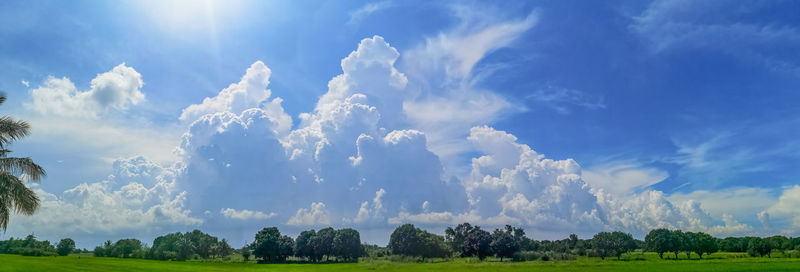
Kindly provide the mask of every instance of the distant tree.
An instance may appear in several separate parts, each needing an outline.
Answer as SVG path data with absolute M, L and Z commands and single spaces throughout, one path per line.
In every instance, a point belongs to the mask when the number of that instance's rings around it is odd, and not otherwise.
M 748 252 L 752 257 L 757 255 L 762 257 L 766 255 L 766 256 L 771 257 L 772 247 L 766 240 L 759 237 L 750 237 L 748 244 Z
M 645 238 L 645 248 L 650 251 L 658 253 L 659 257 L 663 259 L 663 254 L 666 252 L 673 252 L 679 250 L 679 242 L 674 236 L 672 231 L 663 228 L 661 229 L 657 229 L 651 230 Z M 677 259 L 677 252 L 676 257 Z
M 142 244 L 140 240 L 136 239 L 121 239 L 114 244 L 112 252 L 114 257 L 129 258 L 131 257 L 131 254 L 138 250 L 142 250 Z
M 296 257 L 302 258 L 306 258 L 310 261 L 319 261 L 315 258 L 313 241 L 316 234 L 315 230 L 302 231 L 295 240 L 295 244 L 294 253 Z
M 194 252 L 201 258 L 205 259 L 209 258 L 213 251 L 212 248 L 218 241 L 218 238 L 202 232 L 202 231 L 196 229 L 190 232 L 183 235 L 190 240 L 193 244 Z
M 290 237 L 285 235 L 281 235 L 278 246 L 278 254 L 277 258 L 282 261 L 284 261 L 289 257 L 293 255 L 294 244 L 294 240 Z
M 335 238 L 336 232 L 333 228 L 329 227 L 319 230 L 314 237 L 313 241 L 315 258 L 320 259 L 325 256 L 327 262 L 333 254 L 333 239 Z
M 333 242 L 333 250 L 336 257 L 342 259 L 346 261 L 358 261 L 358 258 L 363 255 L 363 249 L 361 245 L 360 235 L 358 231 L 353 229 L 347 228 L 338 230 L 337 229 Z
M 276 227 L 268 227 L 270 228 L 265 228 L 260 231 L 255 235 L 255 239 L 251 246 L 253 249 L 253 253 L 255 257 L 260 258 L 264 261 L 273 261 L 281 254 L 280 249 L 281 235 L 279 231 Z
M 608 256 L 609 256 L 614 247 L 613 244 L 613 238 L 611 233 L 607 232 L 601 232 L 596 234 L 595 234 L 591 241 L 592 248 L 597 255 L 603 260 Z
M 514 253 L 518 252 L 520 249 L 520 244 L 518 238 L 514 234 L 514 228 L 509 225 L 505 225 L 505 230 L 497 229 L 492 233 L 492 240 L 490 246 L 492 250 L 500 260 L 502 262 L 504 258 L 512 257 Z
M 251 254 L 250 246 L 246 245 L 241 249 L 240 250 L 242 256 L 245 261 L 249 261 Z
M 423 259 L 428 258 L 446 258 L 452 256 L 452 251 L 449 246 L 445 242 L 444 236 L 437 235 L 423 230 L 419 230 L 418 235 L 422 244 L 421 248 L 422 252 L 419 254 Z
M 69 238 L 66 238 L 61 240 L 58 244 L 56 248 L 57 253 L 61 256 L 65 256 L 71 253 L 75 250 L 75 243 L 73 239 Z
M 218 241 L 215 251 L 214 255 L 215 254 L 220 257 L 226 257 L 232 254 L 234 250 L 233 249 L 229 244 L 226 239 L 223 238 L 219 243 Z
M 35 192 L 26 185 L 24 181 L 30 181 L 37 182 L 46 175 L 45 170 L 29 158 L 7 157 L 12 151 L 7 148 L 11 143 L 28 135 L 30 131 L 30 126 L 27 122 L 20 120 L 15 120 L 8 116 L 2 116 L 0 119 L 0 228 L 5 231 L 9 222 L 11 213 L 14 212 L 26 215 L 31 215 L 38 209 L 40 201 Z M 4 103 L 6 98 L 5 94 L 0 94 L 0 104 Z
M 699 251 L 698 238 L 697 234 L 692 232 L 685 232 L 683 234 L 680 247 L 682 251 L 686 254 L 687 258 L 687 259 L 691 259 L 691 253 Z
M 176 260 L 187 260 L 191 258 L 194 254 L 195 250 L 195 244 L 189 238 L 185 236 L 181 236 L 176 242 Z
M 476 254 L 480 260 L 484 260 L 484 259 L 491 254 L 491 244 L 492 238 L 490 233 L 476 226 L 470 233 L 467 239 L 467 243 L 471 246 Z
M 685 243 L 686 237 L 685 233 L 684 233 L 680 230 L 675 229 L 671 233 L 671 238 L 673 242 L 673 245 L 670 251 L 674 253 L 675 259 L 678 259 L 678 255 L 683 249 L 683 244 Z
M 410 256 L 419 256 L 421 251 L 422 242 L 418 234 L 418 229 L 412 224 L 404 224 L 395 229 L 391 235 L 388 246 L 392 254 Z
M 467 243 L 467 238 L 471 233 L 473 228 L 470 224 L 465 222 L 456 226 L 455 228 L 448 227 L 445 231 L 445 241 L 450 245 L 451 249 L 455 252 L 461 257 L 469 257 L 475 255 L 474 248 Z
M 697 245 L 695 253 L 702 259 L 703 254 L 707 254 L 709 255 L 713 253 L 718 251 L 718 246 L 717 239 L 706 233 L 698 232 L 696 235 L 696 241 Z

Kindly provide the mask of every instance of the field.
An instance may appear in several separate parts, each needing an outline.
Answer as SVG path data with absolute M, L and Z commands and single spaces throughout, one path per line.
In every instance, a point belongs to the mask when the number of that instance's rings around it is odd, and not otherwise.
M 512 263 L 493 260 L 481 262 L 471 259 L 458 259 L 445 262 L 418 263 L 391 262 L 384 260 L 367 260 L 359 263 L 339 264 L 263 264 L 232 262 L 201 262 L 197 261 L 181 262 L 110 258 L 97 258 L 86 255 L 74 255 L 63 257 L 27 257 L 15 255 L 0 255 L 0 271 L 583 271 L 633 271 L 637 272 L 648 271 L 800 271 L 800 259 L 792 258 L 754 258 L 744 257 L 740 254 L 717 253 L 712 258 L 701 260 L 660 260 L 653 254 L 647 253 L 635 259 L 617 261 L 610 259 L 603 261 L 598 258 L 582 258 L 572 261 L 539 261 Z

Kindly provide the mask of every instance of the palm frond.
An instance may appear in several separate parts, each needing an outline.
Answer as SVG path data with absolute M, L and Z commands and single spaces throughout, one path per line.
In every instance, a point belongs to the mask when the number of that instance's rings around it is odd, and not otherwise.
M 26 136 L 30 133 L 30 126 L 27 122 L 20 120 L 15 120 L 7 116 L 2 116 L 4 117 L 0 117 L 0 147 L 6 146 L 10 142 L 20 139 Z
M 11 158 L 0 158 L 0 171 L 8 173 L 14 176 L 20 177 L 23 179 L 27 179 L 31 181 L 38 182 L 42 177 L 46 176 L 46 172 L 42 167 L 35 163 L 29 158 L 17 158 L 13 157 Z
M 1 227 L 4 231 L 8 228 L 7 227 L 10 217 L 10 210 L 8 206 L 0 198 L 0 229 Z
M 22 180 L 6 172 L 7 173 L 0 173 L 0 198 L 3 198 L 4 206 L 8 207 L 12 207 L 15 212 L 27 215 L 31 215 L 39 208 L 40 200 L 33 190 L 27 187 Z
M 7 97 L 6 96 L 4 93 L 0 93 L 0 104 L 3 104 L 5 101 Z

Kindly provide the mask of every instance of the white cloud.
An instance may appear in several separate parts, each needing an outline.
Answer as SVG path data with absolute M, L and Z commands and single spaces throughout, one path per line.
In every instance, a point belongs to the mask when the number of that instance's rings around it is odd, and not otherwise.
M 386 192 L 383 188 L 382 188 L 375 193 L 375 197 L 372 201 L 371 206 L 369 201 L 363 201 L 356 216 L 352 221 L 355 223 L 363 223 L 369 221 L 376 221 L 380 222 L 383 218 L 382 214 L 384 211 L 383 205 L 381 199 Z
M 82 183 L 57 195 L 49 193 L 37 188 L 36 193 L 42 200 L 40 208 L 34 216 L 14 216 L 9 227 L 9 233 L 20 235 L 35 233 L 67 235 L 71 234 L 82 235 L 99 235 L 107 237 L 123 233 L 134 234 L 155 233 L 185 226 L 197 226 L 204 220 L 190 216 L 191 211 L 183 207 L 186 197 L 185 193 L 174 191 L 174 179 L 181 169 L 162 167 L 143 158 L 137 157 L 114 162 L 114 175 L 110 175 L 107 180 L 93 183 Z
M 677 203 L 683 203 L 689 201 L 698 201 L 703 209 L 713 216 L 719 218 L 724 214 L 728 214 L 737 218 L 744 218 L 751 217 L 771 206 L 777 201 L 772 194 L 773 190 L 771 189 L 752 187 L 736 187 L 717 190 L 698 190 L 687 193 L 674 193 L 667 197 L 670 202 Z
M 798 207 L 800 207 L 800 185 L 794 185 L 794 186 L 787 188 L 783 191 L 775 204 L 765 209 L 765 214 L 761 216 L 767 221 L 761 223 L 768 223 L 768 225 L 772 225 L 774 223 L 783 223 L 779 225 L 784 229 L 780 231 L 789 235 L 797 235 L 800 231 L 800 210 Z
M 603 96 L 595 96 L 582 91 L 554 86 L 548 86 L 545 88 L 539 89 L 526 96 L 527 99 L 532 99 L 547 107 L 549 107 L 561 114 L 569 114 L 571 111 L 566 105 L 582 107 L 586 109 L 605 109 L 606 107 Z
M 582 170 L 582 177 L 592 188 L 601 189 L 618 197 L 626 197 L 645 189 L 664 180 L 669 176 L 667 172 L 656 168 L 644 167 L 639 165 L 626 162 L 612 162 L 606 164 L 593 166 L 593 168 Z
M 368 3 L 358 9 L 354 10 L 349 13 L 350 18 L 347 23 L 349 25 L 356 25 L 369 16 L 375 12 L 391 7 L 391 3 L 388 1 L 382 1 L 376 2 Z
M 430 149 L 449 163 L 453 157 L 469 150 L 469 145 L 464 139 L 470 127 L 490 123 L 515 107 L 503 97 L 489 90 L 484 90 L 476 86 L 487 72 L 478 75 L 473 73 L 478 62 L 493 51 L 507 46 L 536 24 L 538 17 L 537 12 L 533 12 L 525 18 L 508 20 L 497 20 L 508 16 L 488 11 L 492 9 L 474 9 L 456 5 L 453 9 L 461 22 L 455 29 L 427 39 L 424 45 L 406 52 L 403 57 L 403 70 L 409 75 L 409 98 L 404 101 L 403 108 L 414 127 L 423 131 L 428 135 Z M 447 165 L 454 170 L 456 165 Z
M 328 211 L 324 203 L 320 202 L 312 202 L 310 209 L 304 208 L 300 208 L 293 217 L 290 218 L 287 222 L 288 225 L 301 226 L 307 226 L 328 225 L 332 222 Z
M 277 215 L 276 213 L 272 212 L 268 214 L 260 211 L 254 211 L 245 209 L 241 210 L 237 210 L 232 208 L 227 208 L 225 209 L 221 209 L 220 212 L 225 218 L 236 219 L 240 220 L 263 219 L 268 219 L 273 217 Z
M 640 35 L 650 44 L 653 51 L 657 53 L 673 49 L 701 49 L 712 50 L 717 53 L 728 54 L 747 61 L 751 61 L 777 71 L 792 71 L 796 74 L 799 64 L 779 53 L 785 48 L 800 45 L 800 29 L 793 27 L 791 23 L 783 22 L 777 17 L 764 17 L 753 20 L 753 15 L 762 11 L 767 6 L 757 2 L 737 2 L 734 9 L 728 1 L 706 1 L 700 2 L 681 0 L 659 0 L 652 2 L 642 13 L 632 17 L 631 31 Z
M 268 113 L 275 123 L 271 128 L 279 134 L 284 133 L 290 129 L 292 125 L 292 120 L 283 110 L 281 106 L 282 99 L 276 98 L 271 101 L 267 100 L 271 95 L 271 90 L 267 89 L 269 82 L 271 71 L 262 61 L 256 61 L 247 69 L 245 74 L 238 83 L 232 84 L 221 91 L 216 96 L 205 98 L 201 104 L 195 104 L 189 106 L 183 110 L 179 119 L 186 121 L 193 121 L 207 114 L 213 114 L 221 112 L 230 112 L 235 114 L 239 114 L 248 109 L 259 108 Z
M 29 82 L 25 80 L 21 80 L 21 84 L 25 86 L 26 87 L 30 87 L 30 83 Z
M 138 72 L 124 63 L 114 67 L 111 71 L 99 74 L 91 82 L 90 90 L 80 92 L 66 76 L 60 79 L 51 76 L 47 78 L 43 84 L 31 91 L 33 101 L 25 106 L 40 114 L 48 116 L 85 117 L 94 118 L 110 109 L 125 110 L 130 105 L 135 105 L 145 100 L 145 96 L 140 89 L 144 84 Z

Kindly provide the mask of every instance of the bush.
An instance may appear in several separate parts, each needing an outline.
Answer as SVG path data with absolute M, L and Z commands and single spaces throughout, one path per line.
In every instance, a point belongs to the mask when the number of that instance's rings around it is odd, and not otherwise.
M 533 261 L 538 260 L 541 256 L 542 255 L 538 252 L 534 251 L 519 251 L 521 252 L 516 252 L 512 257 L 512 261 L 517 262 Z
M 541 260 L 544 261 L 549 261 L 550 259 L 550 257 L 546 254 L 545 254 L 541 256 Z
M 21 248 L 16 250 L 18 254 L 19 254 L 23 256 L 57 256 L 56 252 L 44 250 L 39 248 Z

